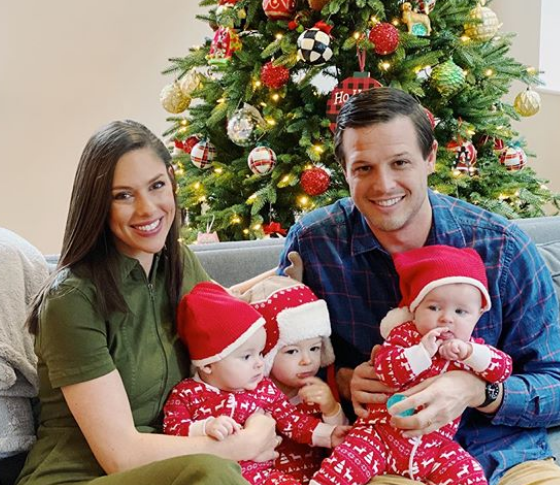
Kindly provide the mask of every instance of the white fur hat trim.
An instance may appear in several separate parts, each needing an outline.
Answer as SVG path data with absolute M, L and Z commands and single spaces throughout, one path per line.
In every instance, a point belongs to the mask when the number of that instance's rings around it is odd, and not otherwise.
M 401 307 L 390 310 L 385 317 L 381 320 L 380 327 L 380 332 L 383 339 L 386 339 L 392 330 L 400 325 L 409 321 L 413 320 L 413 315 L 408 307 Z

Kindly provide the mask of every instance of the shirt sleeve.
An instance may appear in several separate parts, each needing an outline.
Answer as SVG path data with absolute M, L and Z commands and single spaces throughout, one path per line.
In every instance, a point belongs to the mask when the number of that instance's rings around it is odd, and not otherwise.
M 183 391 L 186 385 L 183 381 L 173 388 L 164 406 L 163 413 L 164 411 L 163 429 L 164 433 L 169 435 L 186 436 L 204 435 L 204 421 L 199 422 L 196 426 L 189 410 L 189 402 L 184 398 Z
M 489 345 L 485 345 L 480 341 L 471 341 L 472 349 L 472 355 L 462 362 L 469 366 L 472 372 L 479 376 L 486 381 L 492 383 L 502 383 L 512 374 L 512 360 L 510 356 L 503 352 Z
M 550 273 L 536 247 L 522 231 L 511 229 L 514 233 L 508 244 L 500 285 L 502 332 L 500 348 L 513 358 L 513 375 L 504 382 L 504 397 L 500 408 L 493 418 L 493 423 L 527 428 L 549 426 L 560 422 L 560 330 L 557 298 Z
M 36 346 L 39 355 L 47 367 L 50 383 L 53 388 L 57 388 L 87 381 L 107 374 L 116 368 L 107 346 L 107 330 L 105 322 L 88 296 L 76 287 L 58 289 L 55 293 L 48 296 L 40 316 L 40 324 Z

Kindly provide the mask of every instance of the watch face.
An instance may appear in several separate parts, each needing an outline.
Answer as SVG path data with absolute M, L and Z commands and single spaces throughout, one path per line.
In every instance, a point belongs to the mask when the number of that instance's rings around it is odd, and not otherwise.
M 499 385 L 495 383 L 491 384 L 487 384 L 486 389 L 487 399 L 493 401 L 497 399 L 499 395 Z

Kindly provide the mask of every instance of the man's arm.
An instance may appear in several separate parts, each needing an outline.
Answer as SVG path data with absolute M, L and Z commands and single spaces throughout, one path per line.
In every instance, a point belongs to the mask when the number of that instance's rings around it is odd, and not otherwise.
M 549 426 L 560 422 L 560 330 L 558 308 L 558 303 L 551 276 L 537 249 L 527 236 L 519 230 L 512 230 L 513 235 L 508 245 L 506 259 L 500 283 L 500 293 L 502 305 L 502 337 L 499 343 L 500 347 L 512 357 L 514 366 L 513 374 L 504 384 L 502 404 L 493 418 L 493 423 L 511 426 L 530 427 Z

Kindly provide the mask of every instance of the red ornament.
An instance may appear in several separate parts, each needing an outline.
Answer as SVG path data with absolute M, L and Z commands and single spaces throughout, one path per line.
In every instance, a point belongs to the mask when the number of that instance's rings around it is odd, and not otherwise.
M 470 173 L 474 170 L 477 158 L 477 151 L 471 141 L 459 141 L 453 140 L 448 143 L 446 147 L 449 150 L 455 152 L 455 156 L 454 163 L 457 170 Z
M 313 167 L 313 168 L 305 170 L 303 172 L 300 179 L 300 184 L 303 189 L 308 195 L 313 196 L 319 195 L 325 192 L 328 188 L 330 184 L 330 175 L 323 169 L 319 167 Z
M 424 107 L 424 109 L 429 120 L 432 128 L 432 130 L 434 130 L 436 125 L 435 117 L 434 116 L 432 112 L 431 114 L 431 111 Z
M 282 227 L 280 223 L 276 222 L 272 222 L 268 224 L 263 224 L 263 231 L 265 235 L 269 235 L 278 234 L 282 236 L 284 236 L 287 234 L 287 230 L 283 228 Z
M 263 0 L 263 9 L 267 17 L 271 20 L 290 20 L 294 17 L 296 10 L 296 0 Z
M 208 55 L 208 60 L 209 64 L 220 65 L 224 65 L 228 63 L 234 52 L 240 50 L 242 46 L 238 35 L 233 29 L 225 27 L 219 27 L 216 32 L 211 43 L 210 51 Z
M 369 32 L 369 40 L 373 43 L 376 54 L 381 55 L 385 55 L 393 53 L 397 49 L 399 42 L 399 38 L 398 29 L 390 23 L 379 23 Z
M 510 171 L 515 171 L 523 169 L 527 163 L 527 155 L 521 147 L 517 146 L 512 146 L 503 151 L 500 157 L 500 163 L 506 167 Z
M 500 156 L 504 150 L 506 150 L 505 142 L 501 139 L 497 138 L 494 138 L 488 135 L 484 135 L 481 139 L 480 142 L 480 146 L 484 146 L 488 143 L 493 143 L 493 150 L 496 155 Z
M 289 71 L 286 67 L 282 66 L 274 66 L 272 60 L 264 65 L 261 69 L 261 79 L 264 85 L 270 88 L 274 89 L 278 89 L 285 85 L 289 81 L 290 75 Z
M 370 77 L 370 72 L 354 72 L 352 77 L 347 78 L 338 84 L 336 88 L 331 92 L 331 96 L 327 103 L 327 118 L 331 121 L 330 128 L 333 133 L 335 130 L 337 117 L 342 107 L 352 95 L 375 88 L 383 86 L 378 81 Z

